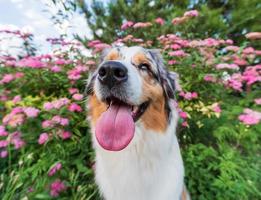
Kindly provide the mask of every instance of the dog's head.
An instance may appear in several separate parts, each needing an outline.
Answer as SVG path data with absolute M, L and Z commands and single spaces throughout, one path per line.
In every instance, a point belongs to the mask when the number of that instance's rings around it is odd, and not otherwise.
M 158 50 L 145 49 L 141 47 L 115 47 L 104 51 L 101 57 L 101 61 L 97 69 L 90 77 L 87 86 L 87 92 L 90 96 L 89 101 L 89 113 L 92 125 L 95 129 L 96 138 L 99 144 L 106 150 L 117 151 L 121 150 L 129 144 L 134 135 L 136 123 L 138 123 L 147 129 L 153 130 L 157 132 L 165 132 L 171 117 L 170 100 L 174 98 L 175 84 L 176 74 L 172 72 L 168 72 L 164 66 L 162 58 Z

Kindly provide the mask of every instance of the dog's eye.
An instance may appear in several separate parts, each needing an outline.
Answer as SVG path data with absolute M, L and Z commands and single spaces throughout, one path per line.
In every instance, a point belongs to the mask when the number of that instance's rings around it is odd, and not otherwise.
M 142 64 L 138 65 L 138 68 L 143 71 L 148 71 L 149 69 L 149 64 L 145 63 L 140 63 Z

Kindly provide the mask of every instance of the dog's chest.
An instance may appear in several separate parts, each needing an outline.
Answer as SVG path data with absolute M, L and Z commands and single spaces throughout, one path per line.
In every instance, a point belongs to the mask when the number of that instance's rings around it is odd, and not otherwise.
M 146 130 L 140 129 L 136 131 L 134 140 L 127 148 L 120 152 L 108 152 L 96 146 L 96 181 L 102 193 L 106 200 L 164 200 L 178 200 L 182 191 L 183 183 L 183 166 L 179 148 L 176 137 L 170 129 L 164 136 L 157 133 L 143 132 Z

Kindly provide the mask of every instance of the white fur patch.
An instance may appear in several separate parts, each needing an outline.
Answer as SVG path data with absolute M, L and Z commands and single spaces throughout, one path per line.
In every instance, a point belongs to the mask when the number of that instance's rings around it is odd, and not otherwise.
M 124 150 L 117 152 L 112 152 L 102 149 L 97 142 L 93 133 L 93 143 L 96 153 L 96 181 L 102 194 L 106 200 L 178 200 L 180 199 L 183 187 L 183 179 L 184 173 L 183 164 L 177 139 L 175 134 L 177 119 L 177 114 L 176 109 L 172 106 L 172 119 L 165 133 L 154 133 L 156 132 L 146 130 L 139 121 L 136 124 L 136 129 L 134 138 L 128 146 Z M 95 133 L 94 126 L 91 130 Z

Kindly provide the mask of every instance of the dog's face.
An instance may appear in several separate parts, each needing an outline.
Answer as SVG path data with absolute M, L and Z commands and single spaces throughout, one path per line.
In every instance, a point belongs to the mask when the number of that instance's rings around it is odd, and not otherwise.
M 168 72 L 164 67 L 162 58 L 158 51 L 146 49 L 139 47 L 118 47 L 105 50 L 102 55 L 101 62 L 96 70 L 90 78 L 87 87 L 87 91 L 90 96 L 89 101 L 89 113 L 92 125 L 95 129 L 96 138 L 99 144 L 106 150 L 117 151 L 124 149 L 130 142 L 134 135 L 136 123 L 138 122 L 147 129 L 153 130 L 156 132 L 164 132 L 168 124 L 170 114 L 169 99 L 174 98 L 175 80 L 175 73 Z

